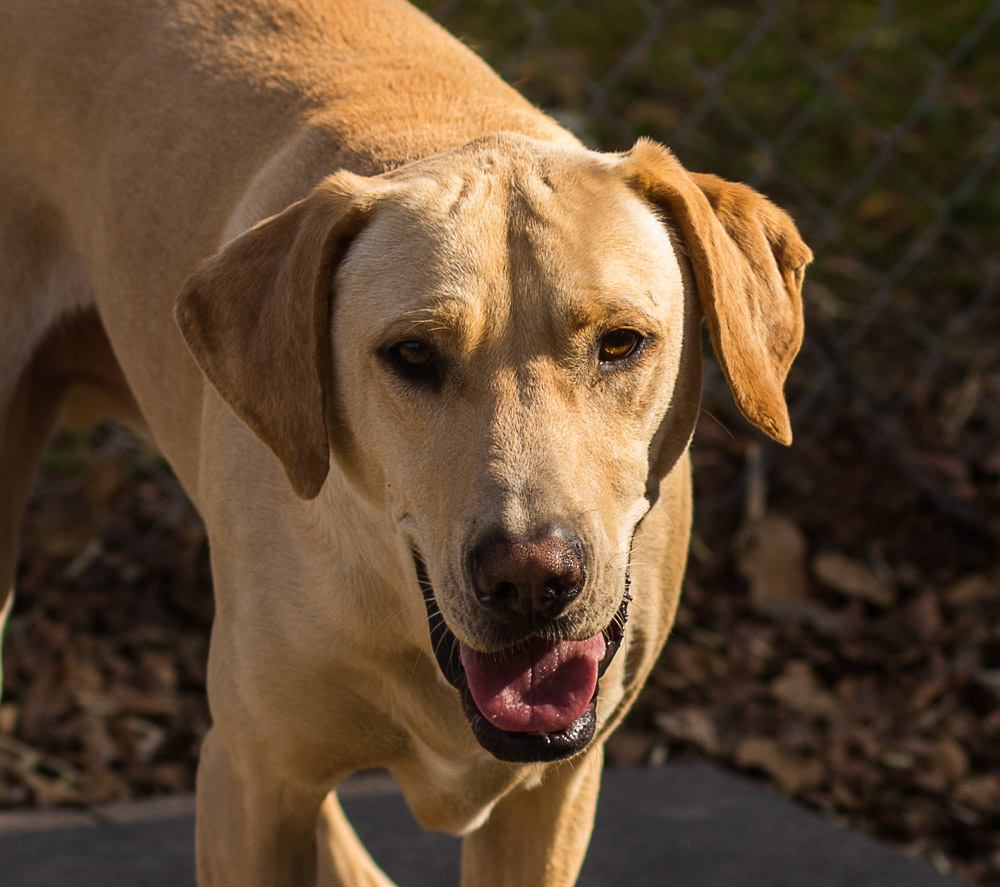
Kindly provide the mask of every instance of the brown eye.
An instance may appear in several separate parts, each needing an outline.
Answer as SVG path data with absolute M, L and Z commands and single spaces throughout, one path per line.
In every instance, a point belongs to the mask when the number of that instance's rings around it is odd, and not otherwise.
M 435 369 L 435 355 L 431 346 L 418 340 L 407 340 L 397 344 L 390 349 L 391 355 L 402 369 L 414 373 L 428 373 Z
M 641 334 L 634 330 L 625 328 L 611 330 L 601 339 L 598 356 L 601 363 L 612 363 L 624 361 L 635 354 L 642 345 L 644 338 Z

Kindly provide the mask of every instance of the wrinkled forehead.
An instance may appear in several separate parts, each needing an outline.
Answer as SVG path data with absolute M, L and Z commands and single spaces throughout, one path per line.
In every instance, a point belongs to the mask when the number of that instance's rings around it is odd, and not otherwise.
M 652 208 L 624 182 L 606 155 L 559 149 L 547 155 L 443 157 L 408 174 L 387 177 L 385 192 L 379 197 L 371 220 L 352 248 L 337 278 L 342 289 L 361 301 L 368 323 L 377 328 L 405 314 L 439 326 L 461 324 L 471 329 L 500 324 L 515 316 L 532 321 L 583 326 L 603 313 L 631 305 L 645 313 L 664 312 L 680 292 L 681 274 L 668 229 Z

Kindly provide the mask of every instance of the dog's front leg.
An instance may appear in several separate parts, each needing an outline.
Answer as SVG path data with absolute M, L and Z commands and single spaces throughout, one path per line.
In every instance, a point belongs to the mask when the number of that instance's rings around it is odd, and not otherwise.
M 324 797 L 321 788 L 308 789 L 277 780 L 275 768 L 253 756 L 251 748 L 228 745 L 215 727 L 207 736 L 203 746 L 198 775 L 197 864 L 199 887 L 285 887 L 394 887 L 363 846 L 346 817 L 333 791 Z
M 204 740 L 198 771 L 196 832 L 197 875 L 199 887 L 307 887 L 317 884 L 317 819 L 325 793 L 299 787 L 280 779 L 265 759 L 254 759 L 252 747 L 238 742 L 229 742 L 213 727 Z
M 547 772 L 540 785 L 530 790 L 515 789 L 498 803 L 484 825 L 464 838 L 462 854 L 462 887 L 571 887 L 575 884 L 591 835 L 603 760 L 603 753 L 598 747 L 583 757 L 555 766 Z
M 324 801 L 318 824 L 318 837 L 320 844 L 319 876 L 317 884 L 322 887 L 395 887 L 394 883 L 383 873 L 365 849 L 343 811 L 335 793 L 331 792 Z

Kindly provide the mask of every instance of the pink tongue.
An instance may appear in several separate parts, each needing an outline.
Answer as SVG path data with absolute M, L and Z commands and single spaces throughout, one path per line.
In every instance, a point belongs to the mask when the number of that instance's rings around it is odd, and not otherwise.
M 472 697 L 480 713 L 498 729 L 513 732 L 555 732 L 571 725 L 586 711 L 596 689 L 598 666 L 607 646 L 602 635 L 598 634 L 584 641 L 552 643 L 535 638 L 519 646 L 488 654 L 475 651 L 460 643 L 460 655 Z

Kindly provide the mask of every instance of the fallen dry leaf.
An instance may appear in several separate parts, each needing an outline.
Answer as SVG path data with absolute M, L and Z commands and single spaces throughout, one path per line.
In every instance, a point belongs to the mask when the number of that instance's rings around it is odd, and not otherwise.
M 914 637 L 928 643 L 936 638 L 943 629 L 943 621 L 938 596 L 934 592 L 924 591 L 906 605 L 902 614 L 902 618 L 905 628 L 912 633 Z
M 654 743 L 654 737 L 647 731 L 631 730 L 626 727 L 618 730 L 610 737 L 605 749 L 606 759 L 611 766 L 622 767 L 631 767 L 642 766 L 647 762 Z
M 812 666 L 805 660 L 794 660 L 787 665 L 784 673 L 771 684 L 771 690 L 774 695 L 793 709 L 814 717 L 828 717 L 836 710 L 837 702 L 833 695 L 819 684 Z
M 816 787 L 824 781 L 825 772 L 822 763 L 814 757 L 806 757 L 783 747 L 775 740 L 768 737 L 757 736 L 749 737 L 739 744 L 735 756 L 736 761 L 741 767 L 761 769 L 775 780 L 783 791 L 794 796 L 807 789 Z
M 1000 817 L 1000 777 L 996 774 L 982 774 L 969 777 L 959 782 L 954 791 L 953 799 L 956 803 L 965 805 L 979 811 L 988 812 Z
M 698 708 L 692 708 L 674 712 L 660 712 L 655 717 L 656 726 L 668 737 L 693 743 L 708 754 L 718 753 L 720 746 L 716 727 L 706 712 Z
M 953 783 L 965 776 L 969 769 L 970 764 L 968 755 L 961 745 L 950 737 L 938 741 L 931 754 L 930 763 L 949 783 Z
M 846 556 L 838 552 L 825 552 L 815 556 L 812 563 L 813 571 L 818 581 L 825 586 L 846 596 L 856 598 L 881 607 L 887 607 L 893 604 L 896 598 L 896 591 L 891 585 L 884 581 L 869 567 L 860 561 Z
M 14 732 L 20 717 L 20 706 L 14 703 L 4 703 L 0 705 L 0 733 L 10 734 Z
M 792 520 L 774 513 L 764 516 L 744 529 L 740 535 L 738 564 L 740 571 L 749 581 L 752 601 L 763 612 L 776 612 L 808 597 L 808 587 L 806 571 L 806 541 L 801 531 Z
M 983 574 L 975 574 L 964 577 L 949 587 L 944 593 L 944 598 L 951 606 L 962 607 L 975 602 L 993 597 L 994 598 L 1000 593 L 1000 589 Z

